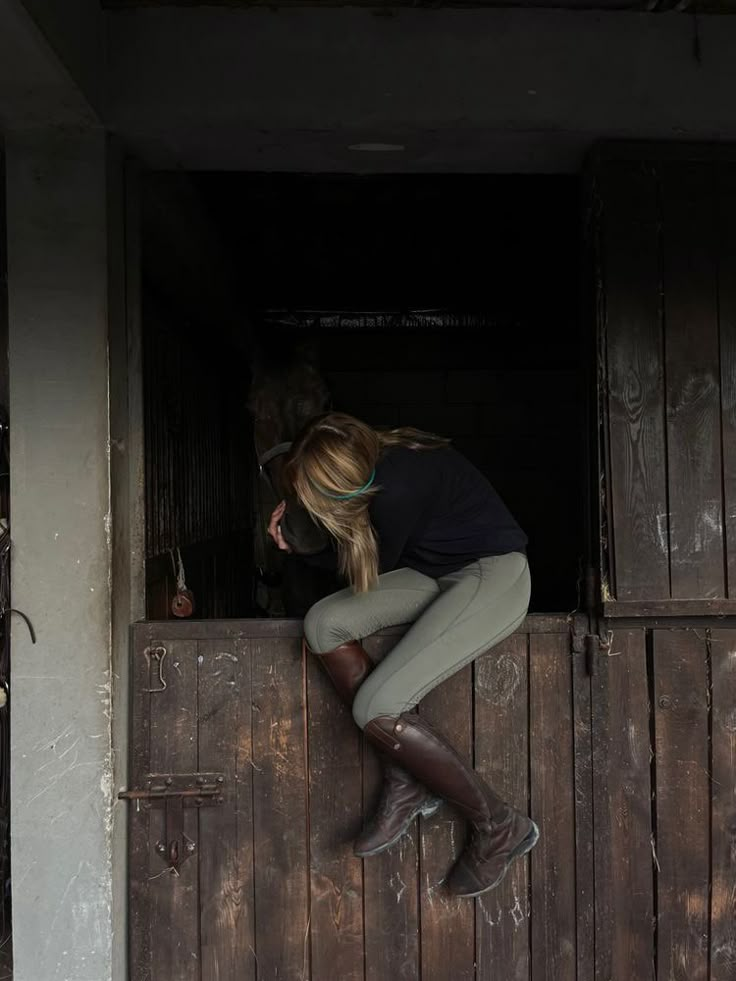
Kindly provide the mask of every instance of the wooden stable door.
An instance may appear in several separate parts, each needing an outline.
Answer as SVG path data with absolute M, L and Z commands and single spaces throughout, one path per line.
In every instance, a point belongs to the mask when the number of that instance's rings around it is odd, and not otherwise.
M 603 148 L 591 169 L 590 246 L 598 323 L 599 469 L 601 598 L 606 616 L 658 616 L 736 614 L 736 148 L 702 145 L 680 147 L 656 145 Z
M 417 825 L 389 852 L 361 862 L 351 853 L 351 839 L 375 801 L 378 779 L 376 761 L 315 661 L 302 655 L 299 621 L 238 621 L 138 624 L 133 630 L 134 700 L 130 878 L 132 981 L 649 981 L 733 981 L 736 931 L 733 900 L 736 779 L 733 767 L 736 690 L 736 630 L 616 628 L 609 648 L 587 667 L 573 620 L 531 616 L 519 632 L 432 692 L 419 707 L 504 795 L 538 822 L 542 837 L 531 855 L 515 864 L 499 888 L 475 900 L 456 900 L 444 892 L 442 879 L 463 841 L 463 826 L 448 807 Z M 368 641 L 377 657 L 396 641 L 396 630 Z
M 570 628 L 563 618 L 531 617 L 524 630 L 425 697 L 420 708 L 516 806 L 532 810 L 543 834 L 531 857 L 516 864 L 501 888 L 476 901 L 454 899 L 444 892 L 441 881 L 463 842 L 463 827 L 448 807 L 416 827 L 391 851 L 363 862 L 352 855 L 351 840 L 375 802 L 378 780 L 376 760 L 314 659 L 303 657 L 299 621 L 237 621 L 139 624 L 133 629 L 134 705 L 131 800 L 131 944 L 133 981 L 307 981 L 461 981 L 478 978 L 571 980 L 592 951 L 592 880 L 589 685 L 581 658 L 571 656 Z M 367 642 L 378 656 L 397 640 L 394 630 Z

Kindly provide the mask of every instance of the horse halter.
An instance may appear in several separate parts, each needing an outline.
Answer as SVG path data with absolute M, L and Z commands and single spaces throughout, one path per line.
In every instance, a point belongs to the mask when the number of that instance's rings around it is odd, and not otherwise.
M 282 442 L 276 445 L 257 457 L 258 466 L 260 475 L 265 479 L 269 487 L 276 497 L 277 493 L 267 469 L 268 464 L 278 457 L 287 453 L 292 446 L 292 442 Z
M 286 540 L 298 554 L 307 555 L 317 553 L 327 547 L 329 540 L 327 533 L 314 520 L 299 503 L 293 500 L 282 519 L 282 532 Z M 292 446 L 292 442 L 281 442 L 259 456 L 258 459 L 259 475 L 263 477 L 277 501 L 279 496 L 267 468 L 270 462 L 288 452 Z M 305 525 L 309 530 L 305 539 Z

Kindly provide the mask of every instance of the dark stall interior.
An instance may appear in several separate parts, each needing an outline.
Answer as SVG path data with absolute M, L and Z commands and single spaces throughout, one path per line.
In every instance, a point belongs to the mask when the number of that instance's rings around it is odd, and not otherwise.
M 380 426 L 412 425 L 447 435 L 490 478 L 530 537 L 534 613 L 575 609 L 586 538 L 586 428 L 584 398 L 586 347 L 582 338 L 580 291 L 581 226 L 578 179 L 565 176 L 350 176 L 219 174 L 153 175 L 143 202 L 143 328 L 146 443 L 148 617 L 169 617 L 178 572 L 194 596 L 194 617 L 254 616 L 253 552 L 255 464 L 246 403 L 253 338 L 277 351 L 307 338 L 315 348 L 334 406 Z

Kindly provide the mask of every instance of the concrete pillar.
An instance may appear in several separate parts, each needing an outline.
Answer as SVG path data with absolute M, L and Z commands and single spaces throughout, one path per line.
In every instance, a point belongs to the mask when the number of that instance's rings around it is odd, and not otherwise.
M 38 636 L 34 647 L 20 618 L 13 618 L 11 732 L 13 922 L 16 981 L 108 981 L 111 972 L 112 900 L 111 837 L 111 554 L 107 318 L 106 159 L 103 132 L 47 129 L 6 134 L 11 460 L 12 587 L 14 604 L 32 619 Z

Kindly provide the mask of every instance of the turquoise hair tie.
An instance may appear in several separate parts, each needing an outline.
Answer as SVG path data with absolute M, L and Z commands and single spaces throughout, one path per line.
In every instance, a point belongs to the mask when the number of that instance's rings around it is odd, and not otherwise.
M 374 481 L 375 477 L 375 468 L 374 468 L 370 477 L 364 486 L 354 491 L 344 494 L 334 494 L 318 487 L 319 492 L 332 499 L 339 500 L 346 500 L 357 496 L 363 493 L 370 488 Z

